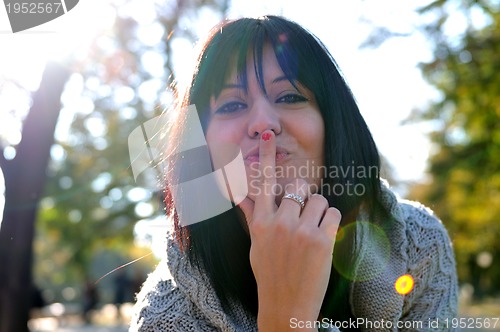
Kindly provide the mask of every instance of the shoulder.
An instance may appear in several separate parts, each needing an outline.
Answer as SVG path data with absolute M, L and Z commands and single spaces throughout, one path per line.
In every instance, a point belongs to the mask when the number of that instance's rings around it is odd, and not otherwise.
M 415 284 L 413 291 L 406 296 L 404 311 L 409 311 L 411 307 L 419 306 L 420 310 L 426 311 L 432 308 L 433 314 L 427 311 L 426 316 L 440 315 L 440 311 L 443 311 L 442 315 L 448 317 L 456 316 L 457 296 L 457 283 L 456 266 L 452 243 L 444 225 L 431 209 L 418 202 L 406 200 L 400 200 L 400 206 L 405 218 L 407 243 L 406 252 L 408 260 L 408 273 L 413 277 Z
M 381 199 L 384 207 L 394 221 L 391 225 L 390 235 L 394 236 L 396 241 L 406 243 L 401 248 L 405 253 L 406 258 L 410 264 L 416 260 L 427 258 L 433 258 L 426 255 L 428 253 L 439 254 L 439 258 L 447 259 L 446 261 L 454 264 L 454 259 L 451 240 L 445 227 L 441 221 L 430 208 L 418 202 L 399 198 L 391 189 L 386 182 L 382 182 L 382 192 Z M 455 270 L 455 266 L 449 266 L 450 269 Z
M 143 332 L 156 331 L 169 332 L 192 331 L 200 332 L 225 331 L 229 332 L 236 331 L 255 331 L 256 320 L 247 314 L 241 306 L 235 305 L 230 316 L 225 312 L 208 278 L 198 266 L 191 263 L 187 255 L 181 251 L 172 238 L 168 237 L 167 246 L 167 256 L 148 277 L 137 297 L 137 301 L 134 307 L 129 332 L 139 331 Z
M 137 296 L 137 300 L 134 307 L 129 331 L 206 331 L 206 329 L 199 327 L 200 321 L 193 319 L 193 313 L 196 309 L 189 300 L 180 290 L 171 276 L 166 262 L 164 259 L 149 276 Z
M 431 209 L 418 202 L 398 198 L 386 185 L 383 189 L 383 199 L 389 212 L 395 221 L 391 226 L 397 230 L 392 232 L 394 236 L 392 245 L 398 247 L 399 253 L 394 257 L 400 257 L 405 266 L 405 273 L 411 276 L 414 282 L 412 290 L 404 296 L 403 307 L 401 311 L 401 319 L 411 321 L 427 321 L 431 319 L 438 319 L 441 323 L 447 318 L 456 317 L 458 304 L 458 286 L 455 257 L 451 240 L 444 225 Z
M 392 321 L 402 320 L 423 322 L 436 318 L 440 320 L 457 316 L 457 279 L 454 256 L 451 242 L 445 227 L 432 211 L 420 203 L 401 199 L 383 182 L 379 201 L 388 214 L 379 220 L 374 219 L 373 223 L 381 227 L 388 241 L 383 240 L 380 231 L 374 232 L 370 223 L 360 223 L 356 230 L 356 242 L 358 257 L 355 265 L 355 277 L 363 281 L 351 283 L 351 300 L 353 313 L 358 317 L 367 317 L 374 320 L 386 319 Z M 402 275 L 410 275 L 414 282 L 408 294 L 401 296 L 394 287 Z M 378 304 L 375 308 L 373 300 Z
M 424 253 L 433 254 L 449 263 L 454 262 L 454 259 L 451 240 L 445 227 L 439 218 L 435 215 L 431 209 L 418 202 L 406 200 L 400 200 L 399 204 L 403 213 L 406 230 L 406 234 L 409 247 L 407 251 L 409 255 L 408 257 L 410 262 L 416 259 L 426 257 Z M 454 270 L 454 265 L 447 268 Z

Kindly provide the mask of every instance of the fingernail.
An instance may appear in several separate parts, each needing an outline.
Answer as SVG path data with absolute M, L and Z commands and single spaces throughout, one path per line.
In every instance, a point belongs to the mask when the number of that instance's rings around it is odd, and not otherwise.
M 271 134 L 268 132 L 264 133 L 262 136 L 262 140 L 267 141 L 271 138 Z

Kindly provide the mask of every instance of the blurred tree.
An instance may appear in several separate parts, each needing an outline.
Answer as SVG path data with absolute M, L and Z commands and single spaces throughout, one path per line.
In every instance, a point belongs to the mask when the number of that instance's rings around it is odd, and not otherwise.
M 49 63 L 46 67 L 38 91 L 34 94 L 32 106 L 24 122 L 22 133 L 22 138 L 16 149 L 17 153 L 13 159 L 7 160 L 1 152 L 0 157 L 0 163 L 5 179 L 5 207 L 0 232 L 0 299 L 0 331 L 4 332 L 19 331 L 28 331 L 27 321 L 33 298 L 31 283 L 32 249 L 36 215 L 38 211 L 38 203 L 44 189 L 46 168 L 49 158 L 50 148 L 54 139 L 53 135 L 60 109 L 60 97 L 69 74 L 66 68 L 54 63 Z
M 463 1 L 454 14 L 447 11 L 452 1 L 436 1 L 419 10 L 422 15 L 433 14 L 437 19 L 424 30 L 435 41 L 434 59 L 421 67 L 426 79 L 441 92 L 442 98 L 424 111 L 416 112 L 411 121 L 433 120 L 439 129 L 433 132 L 431 138 L 436 148 L 430 159 L 429 170 L 432 180 L 413 189 L 413 196 L 430 204 L 447 225 L 455 246 L 459 275 L 462 282 L 471 282 L 475 289 L 475 295 L 479 297 L 493 291 L 500 291 L 500 242 L 496 239 L 500 234 L 500 160 L 500 16 L 498 2 L 492 1 Z M 461 15 L 466 23 L 461 34 L 452 38 L 446 35 L 445 28 L 452 15 Z
M 137 220 L 161 213 L 161 200 L 153 185 L 145 183 L 140 188 L 132 176 L 127 142 L 129 134 L 138 126 L 161 113 L 170 102 L 175 91 L 174 80 L 174 58 L 181 56 L 177 47 L 183 43 L 191 47 L 196 37 L 194 28 L 203 15 L 213 16 L 214 23 L 222 18 L 227 8 L 227 1 L 207 0 L 171 1 L 135 1 L 124 2 L 115 7 L 117 15 L 113 27 L 99 35 L 89 49 L 74 54 L 72 75 L 63 94 L 61 116 L 66 121 L 60 121 L 56 133 L 56 141 L 52 149 L 52 159 L 49 166 L 47 190 L 41 204 L 40 220 L 37 226 L 35 278 L 45 288 L 59 290 L 67 286 L 74 287 L 79 295 L 85 280 L 95 280 L 101 276 L 102 268 L 98 272 L 92 267 L 98 256 L 107 251 L 118 252 L 122 259 L 116 261 L 117 265 L 136 258 L 143 253 L 134 248 L 133 228 Z M 65 301 L 77 299 L 54 294 L 52 300 Z M 107 271 L 114 270 L 114 266 L 107 266 Z M 141 6 L 141 11 L 134 10 L 135 6 Z M 149 18 L 144 18 L 145 13 L 149 13 Z

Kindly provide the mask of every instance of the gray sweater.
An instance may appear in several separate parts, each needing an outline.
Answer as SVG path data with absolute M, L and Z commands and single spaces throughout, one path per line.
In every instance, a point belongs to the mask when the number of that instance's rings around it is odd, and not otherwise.
M 452 330 L 451 319 L 457 316 L 457 281 L 455 261 L 451 243 L 444 226 L 430 210 L 418 203 L 398 199 L 387 186 L 382 184 L 382 202 L 395 220 L 388 229 L 377 222 L 366 223 L 362 214 L 357 218 L 356 227 L 357 260 L 351 276 L 350 296 L 351 310 L 357 320 L 333 323 L 326 320 L 311 322 L 290 321 L 291 327 L 314 326 L 323 331 L 338 331 L 348 326 L 360 328 L 364 331 L 411 331 Z M 232 314 L 225 313 L 207 277 L 191 264 L 173 241 L 169 240 L 167 258 L 161 261 L 154 272 L 150 274 L 137 298 L 129 331 L 257 331 L 256 317 L 249 316 L 240 306 L 235 304 Z M 397 278 L 407 274 L 413 277 L 414 286 L 410 293 L 401 296 L 395 289 Z

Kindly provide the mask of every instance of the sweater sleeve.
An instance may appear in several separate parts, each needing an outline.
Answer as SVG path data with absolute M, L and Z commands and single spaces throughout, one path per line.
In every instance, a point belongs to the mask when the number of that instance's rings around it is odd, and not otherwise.
M 451 331 L 451 320 L 457 316 L 458 288 L 455 259 L 451 242 L 446 230 L 443 225 L 434 215 L 432 211 L 417 203 L 410 202 L 403 204 L 407 216 L 408 260 L 408 273 L 414 278 L 414 288 L 405 298 L 401 323 L 406 324 L 399 330 Z
M 137 296 L 137 301 L 134 307 L 129 332 L 147 332 L 160 331 L 171 332 L 198 331 L 217 331 L 190 301 L 186 297 L 179 289 L 169 275 L 166 262 L 162 262 L 153 273 L 151 273 Z

